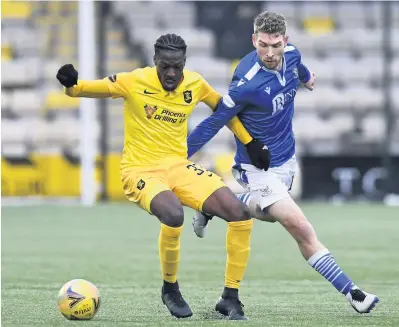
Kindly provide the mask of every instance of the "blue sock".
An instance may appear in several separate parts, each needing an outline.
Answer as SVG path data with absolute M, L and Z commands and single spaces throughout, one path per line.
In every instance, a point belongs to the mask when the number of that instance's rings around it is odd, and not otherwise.
M 248 192 L 244 193 L 236 194 L 236 196 L 240 201 L 244 203 L 248 206 L 249 206 L 250 198 L 250 192 Z
M 346 276 L 341 269 L 336 263 L 333 257 L 327 249 L 323 249 L 318 251 L 313 255 L 309 258 L 308 263 L 318 272 L 325 278 L 341 293 L 345 295 L 351 290 L 354 285 L 351 279 Z

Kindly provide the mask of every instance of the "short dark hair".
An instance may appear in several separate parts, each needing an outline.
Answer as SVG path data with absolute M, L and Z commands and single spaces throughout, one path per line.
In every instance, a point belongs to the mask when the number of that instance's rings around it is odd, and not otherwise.
M 273 12 L 266 11 L 261 13 L 255 18 L 254 23 L 254 34 L 260 32 L 269 34 L 280 35 L 285 35 L 287 27 L 287 23 L 285 18 L 283 15 Z
M 175 34 L 167 34 L 159 37 L 154 45 L 156 56 L 161 50 L 176 51 L 183 51 L 184 54 L 186 54 L 186 50 L 187 46 L 183 38 Z

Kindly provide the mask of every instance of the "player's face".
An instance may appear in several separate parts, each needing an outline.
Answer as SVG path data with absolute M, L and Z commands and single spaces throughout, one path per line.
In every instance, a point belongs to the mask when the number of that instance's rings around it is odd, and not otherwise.
M 154 58 L 155 63 L 157 70 L 158 77 L 163 87 L 167 91 L 172 91 L 176 89 L 181 80 L 183 76 L 183 71 L 185 64 L 186 59 L 185 55 L 183 51 L 160 51 Z
M 288 36 L 270 34 L 259 32 L 252 35 L 253 44 L 257 51 L 259 57 L 262 61 L 266 68 L 273 70 L 279 67 L 279 65 L 281 62 L 284 51 L 284 48 L 287 44 L 288 40 Z

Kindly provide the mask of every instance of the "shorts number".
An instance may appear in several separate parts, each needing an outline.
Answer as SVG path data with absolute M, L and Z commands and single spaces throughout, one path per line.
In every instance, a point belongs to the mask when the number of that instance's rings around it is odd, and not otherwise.
M 208 171 L 203 169 L 204 168 L 199 168 L 194 164 L 190 164 L 185 167 L 188 169 L 193 169 L 197 174 L 198 175 L 200 176 L 201 175 L 205 172 L 209 175 L 207 176 L 210 177 L 212 176 L 212 173 Z

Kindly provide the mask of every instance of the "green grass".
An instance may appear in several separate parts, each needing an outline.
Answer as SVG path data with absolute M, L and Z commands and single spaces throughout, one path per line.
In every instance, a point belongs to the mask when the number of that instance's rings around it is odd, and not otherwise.
M 238 323 L 224 320 L 214 312 L 214 305 L 223 288 L 225 261 L 225 222 L 213 219 L 207 239 L 197 239 L 191 229 L 191 210 L 186 211 L 187 222 L 182 237 L 182 249 L 179 279 L 183 294 L 192 307 L 194 316 L 186 320 L 177 320 L 170 316 L 160 299 L 161 280 L 157 249 L 159 225 L 156 219 L 131 205 L 98 205 L 92 209 L 77 207 L 49 206 L 2 208 L 2 326 L 160 326 L 225 326 Z M 360 315 L 354 312 L 343 296 L 337 293 L 333 287 L 309 267 L 300 255 L 294 242 L 278 224 L 255 222 L 250 261 L 241 291 L 241 298 L 250 321 L 242 324 L 246 326 L 385 326 L 399 326 L 399 256 L 399 209 L 373 205 L 348 205 L 337 207 L 318 204 L 309 204 L 302 207 L 318 232 L 319 237 L 329 248 L 342 268 L 361 287 L 379 295 L 381 301 L 371 315 Z M 70 322 L 63 318 L 57 310 L 56 303 L 59 288 L 67 281 L 76 278 L 85 278 L 96 284 L 101 292 L 102 306 L 94 319 L 87 322 Z

